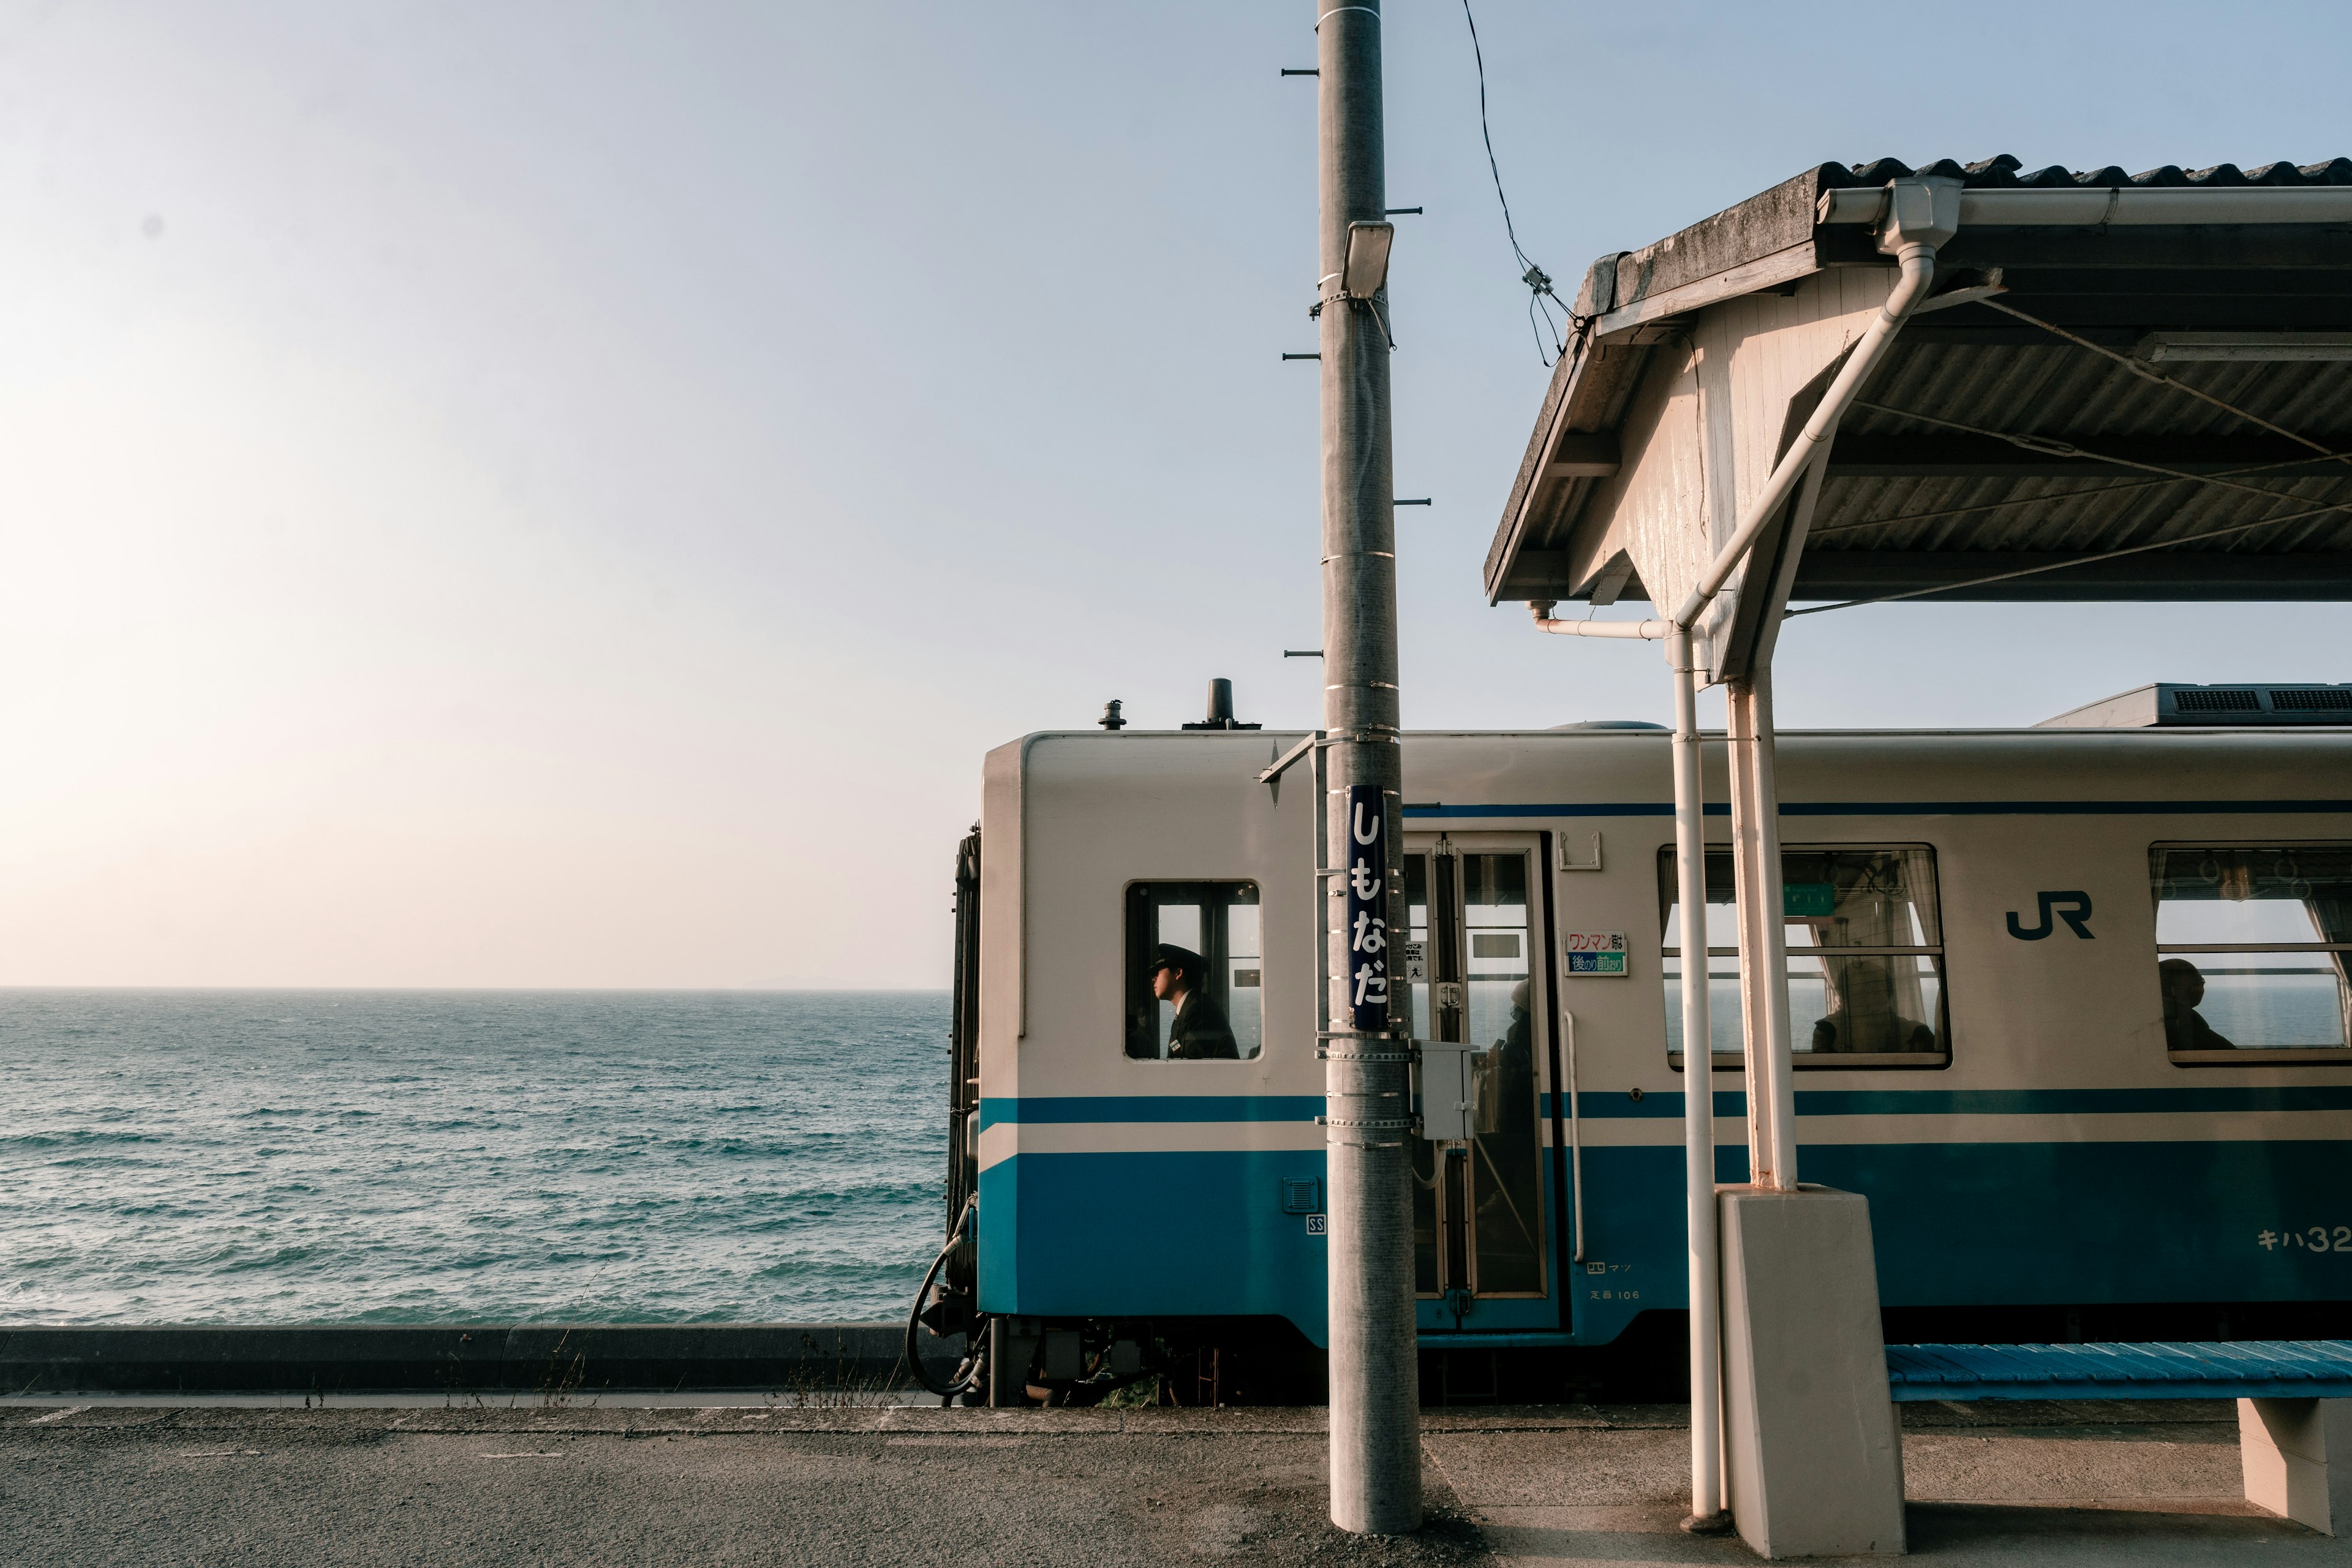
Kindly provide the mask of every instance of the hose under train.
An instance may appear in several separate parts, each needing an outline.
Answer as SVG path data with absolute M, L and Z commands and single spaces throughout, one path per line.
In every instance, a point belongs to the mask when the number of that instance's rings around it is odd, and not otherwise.
M 916 1381 L 929 1392 L 946 1399 L 971 1392 L 976 1386 L 984 1363 L 985 1319 L 973 1313 L 968 1329 L 966 1350 L 947 1384 L 935 1384 L 919 1353 L 918 1331 L 923 1312 L 939 1273 L 961 1241 L 978 1199 L 969 1199 L 937 1258 L 928 1269 L 915 1297 L 907 1327 L 904 1350 L 905 1358 Z

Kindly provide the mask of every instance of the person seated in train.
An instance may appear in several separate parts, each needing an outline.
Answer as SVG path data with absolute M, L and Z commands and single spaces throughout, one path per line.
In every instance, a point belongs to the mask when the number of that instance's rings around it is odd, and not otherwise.
M 1933 1026 L 1891 1015 L 1875 1021 L 1879 1026 L 1874 1029 L 1859 1026 L 1843 1011 L 1818 1019 L 1813 1026 L 1811 1049 L 1817 1052 L 1935 1053 L 1940 1050 Z M 1883 1043 L 1872 1041 L 1872 1034 L 1882 1034 Z
M 1151 979 L 1153 996 L 1172 1003 L 1176 1009 L 1170 1031 L 1167 1053 L 1169 1059 L 1237 1058 L 1239 1052 L 1227 1018 L 1207 991 L 1207 963 L 1202 955 L 1174 944 L 1161 942 L 1155 950 Z
M 2200 971 L 2186 959 L 2173 958 L 2161 960 L 2158 966 L 2163 1002 L 2163 1018 L 2168 1051 L 2235 1049 L 2234 1043 L 2213 1029 L 2197 1010 L 2205 996 L 2206 985 Z
M 1895 995 L 1895 975 L 1885 959 L 1866 958 L 1824 962 L 1832 1009 L 1813 1025 L 1811 1050 L 1823 1053 L 1934 1053 L 1941 1050 L 1933 1026 L 1903 1016 Z

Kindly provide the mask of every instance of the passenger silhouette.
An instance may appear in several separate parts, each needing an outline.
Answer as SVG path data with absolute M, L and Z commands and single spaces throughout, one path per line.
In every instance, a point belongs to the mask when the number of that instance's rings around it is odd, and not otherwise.
M 1150 979 L 1154 997 L 1173 1003 L 1177 1010 L 1171 1026 L 1167 1053 L 1169 1059 L 1237 1058 L 1239 1052 L 1227 1018 L 1207 992 L 1206 962 L 1200 954 L 1171 943 L 1160 943 L 1155 950 Z
M 2235 1049 L 2233 1042 L 2213 1030 L 2197 1009 L 2205 996 L 2205 979 L 2194 964 L 2182 958 L 2162 959 L 2158 965 L 2163 1001 L 2163 1018 L 2168 1051 Z
M 1816 1053 L 1934 1053 L 1942 1049 L 1932 1025 L 1904 1016 L 1897 1005 L 1894 969 L 1886 958 L 1864 958 L 1825 961 L 1833 1010 L 1814 1023 L 1811 1047 Z

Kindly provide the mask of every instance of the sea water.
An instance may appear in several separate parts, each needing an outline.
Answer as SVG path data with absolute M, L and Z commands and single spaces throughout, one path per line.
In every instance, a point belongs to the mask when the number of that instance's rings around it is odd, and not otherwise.
M 949 1000 L 940 993 L 504 993 L 0 990 L 0 1323 L 857 1321 L 901 1315 L 942 1236 Z

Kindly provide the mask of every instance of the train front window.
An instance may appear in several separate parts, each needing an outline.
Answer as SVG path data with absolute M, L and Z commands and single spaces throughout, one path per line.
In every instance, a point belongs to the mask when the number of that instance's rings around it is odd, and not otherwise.
M 1934 853 L 1924 846 L 1897 847 L 1790 847 L 1782 853 L 1783 913 L 1792 1055 L 1800 1067 L 1942 1066 L 1950 1058 Z M 1739 986 L 1743 961 L 1731 852 L 1723 848 L 1706 856 L 1710 1044 L 1717 1058 L 1737 1058 L 1745 1040 Z M 1680 993 L 1683 953 L 1675 850 L 1660 850 L 1663 967 L 1669 1052 L 1678 1058 L 1683 1049 Z
M 2332 1052 L 2349 1057 L 2347 1023 L 2352 1021 L 2352 845 L 2244 846 L 2158 846 L 2151 850 L 2151 884 L 2157 917 L 2158 983 L 2167 1048 L 2180 1064 L 2242 1062 L 2247 1052 Z
M 1125 1053 L 1138 1059 L 1197 1060 L 1254 1058 L 1261 1053 L 1263 1036 L 1263 968 L 1258 888 L 1247 881 L 1152 881 L 1129 885 L 1125 913 Z

